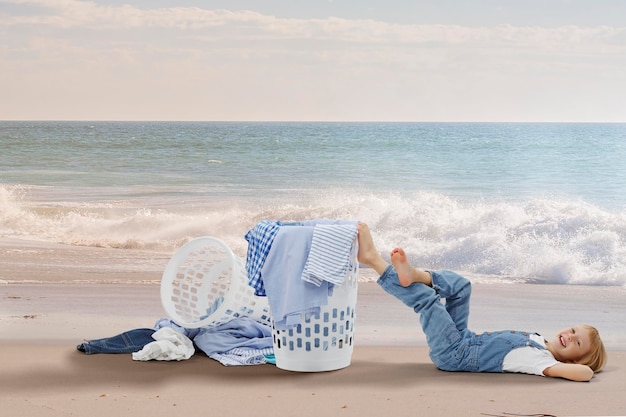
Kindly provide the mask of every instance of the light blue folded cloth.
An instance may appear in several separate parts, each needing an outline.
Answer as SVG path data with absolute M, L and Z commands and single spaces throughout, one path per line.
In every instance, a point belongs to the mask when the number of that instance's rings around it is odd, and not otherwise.
M 310 248 L 314 226 L 283 226 L 276 234 L 270 251 L 265 260 L 262 270 L 262 276 L 274 325 L 279 330 L 285 330 L 300 323 L 302 314 L 312 314 L 322 306 L 326 305 L 328 301 L 328 281 L 319 287 L 302 280 L 302 274 Z

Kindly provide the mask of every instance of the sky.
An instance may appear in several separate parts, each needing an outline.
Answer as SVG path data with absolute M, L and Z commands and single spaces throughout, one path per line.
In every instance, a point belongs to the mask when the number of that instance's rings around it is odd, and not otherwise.
M 626 0 L 183 0 L 171 1 L 159 0 L 0 0 L 0 120 L 346 121 L 489 122 L 626 122 Z

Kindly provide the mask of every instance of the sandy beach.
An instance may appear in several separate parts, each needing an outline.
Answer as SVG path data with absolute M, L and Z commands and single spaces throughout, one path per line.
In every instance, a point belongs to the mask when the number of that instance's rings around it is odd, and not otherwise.
M 351 366 L 342 370 L 319 373 L 298 373 L 281 370 L 271 365 L 227 367 L 199 353 L 182 362 L 134 362 L 130 355 L 84 355 L 74 348 L 84 339 L 105 337 L 138 327 L 151 327 L 164 313 L 159 296 L 159 279 L 170 254 L 50 244 L 0 239 L 0 394 L 3 416 L 169 416 L 173 415 L 250 416 L 333 416 L 416 415 L 439 416 L 524 415 L 542 413 L 560 416 L 626 415 L 626 402 L 622 396 L 626 386 L 626 334 L 623 323 L 626 311 L 625 292 L 623 287 L 475 284 L 470 325 L 476 331 L 512 328 L 537 331 L 547 336 L 567 326 L 584 322 L 598 326 L 609 351 L 609 364 L 587 384 L 520 374 L 472 374 L 439 372 L 430 361 L 415 314 L 382 291 L 373 281 L 359 285 L 355 345 Z M 363 278 L 374 279 L 370 270 L 362 270 Z

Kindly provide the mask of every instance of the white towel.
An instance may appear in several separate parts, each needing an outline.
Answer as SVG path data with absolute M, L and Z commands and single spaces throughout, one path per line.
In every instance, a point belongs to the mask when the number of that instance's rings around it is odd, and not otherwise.
M 156 341 L 146 344 L 141 351 L 132 353 L 133 360 L 141 361 L 158 360 L 168 361 L 173 360 L 179 361 L 189 359 L 195 352 L 193 343 L 189 338 L 169 327 L 165 327 L 156 331 L 152 336 Z

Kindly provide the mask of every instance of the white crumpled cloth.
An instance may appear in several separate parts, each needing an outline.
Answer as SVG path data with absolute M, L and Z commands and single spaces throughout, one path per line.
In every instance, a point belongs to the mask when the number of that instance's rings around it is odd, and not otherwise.
M 195 353 L 195 349 L 191 340 L 184 335 L 171 328 L 164 327 L 156 331 L 152 336 L 156 341 L 146 344 L 141 351 L 132 353 L 133 360 L 141 361 L 158 360 L 168 361 L 175 360 L 179 361 L 189 359 Z

